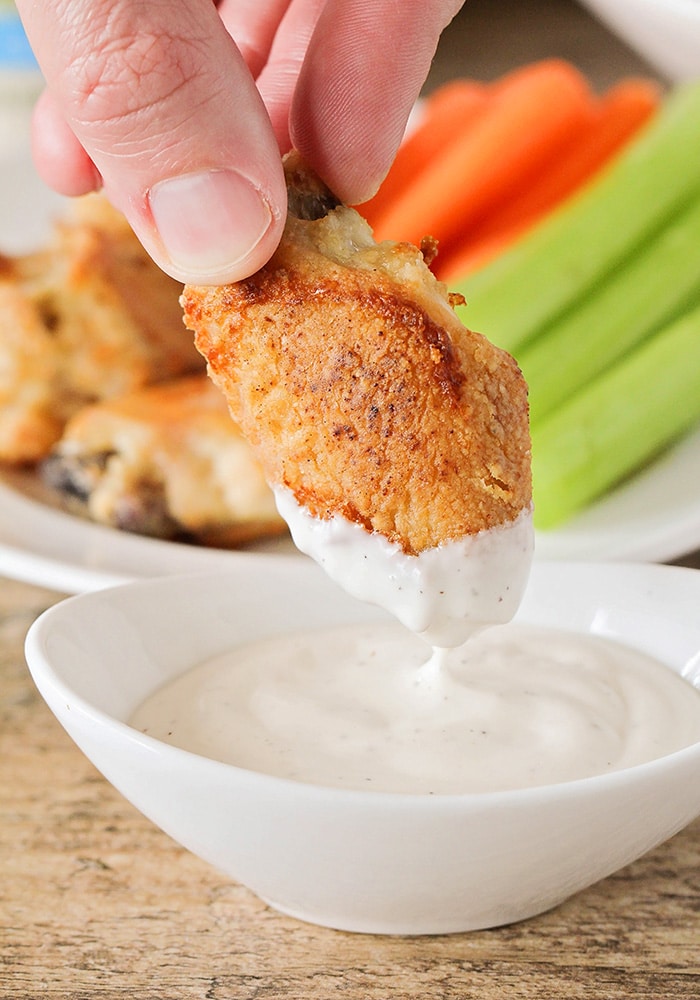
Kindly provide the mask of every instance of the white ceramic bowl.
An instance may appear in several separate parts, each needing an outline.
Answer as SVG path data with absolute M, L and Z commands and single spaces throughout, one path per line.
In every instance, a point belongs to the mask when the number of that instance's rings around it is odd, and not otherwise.
M 671 81 L 677 82 L 700 78 L 700 0 L 580 0 L 587 8 Z
M 325 789 L 263 775 L 208 760 L 148 738 L 125 724 L 135 707 L 160 684 L 201 661 L 244 641 L 295 629 L 379 619 L 382 614 L 347 597 L 307 560 L 252 557 L 223 573 L 157 579 L 73 597 L 49 610 L 31 628 L 27 641 L 27 659 L 39 690 L 75 742 L 124 796 L 177 841 L 284 912 L 327 926 L 355 931 L 411 934 L 453 932 L 505 924 L 542 912 L 630 862 L 683 827 L 700 813 L 700 744 L 645 765 L 599 777 L 521 791 L 445 796 L 418 796 Z M 519 616 L 524 621 L 607 635 L 649 652 L 700 685 L 700 572 L 663 566 L 570 564 L 536 563 Z

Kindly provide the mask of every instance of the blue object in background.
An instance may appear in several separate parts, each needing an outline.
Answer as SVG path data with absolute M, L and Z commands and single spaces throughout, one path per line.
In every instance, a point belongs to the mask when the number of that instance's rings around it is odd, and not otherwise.
M 38 68 L 35 58 L 28 42 L 21 22 L 13 5 L 1 4 L 0 9 L 0 68 L 35 70 Z

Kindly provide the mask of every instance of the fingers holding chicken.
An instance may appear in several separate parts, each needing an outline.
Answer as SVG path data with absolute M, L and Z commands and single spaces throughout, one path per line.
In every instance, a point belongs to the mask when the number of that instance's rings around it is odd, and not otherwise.
M 515 360 L 460 323 L 445 289 L 431 274 L 421 250 L 407 244 L 375 243 L 369 227 L 355 211 L 342 205 L 295 159 L 287 160 L 291 210 L 281 245 L 265 268 L 238 284 L 221 287 L 186 287 L 182 298 L 186 321 L 208 363 L 211 376 L 223 389 L 233 416 L 251 442 L 272 485 L 290 491 L 297 502 L 319 520 L 341 517 L 385 538 L 410 556 L 512 521 L 530 507 L 531 493 L 527 390 Z

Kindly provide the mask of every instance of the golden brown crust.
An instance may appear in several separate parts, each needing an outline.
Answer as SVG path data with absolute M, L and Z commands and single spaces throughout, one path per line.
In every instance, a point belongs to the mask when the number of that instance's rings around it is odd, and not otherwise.
M 340 206 L 321 219 L 306 221 L 290 216 L 282 243 L 268 265 L 247 280 L 221 288 L 186 287 L 182 300 L 187 324 L 195 331 L 197 345 L 208 361 L 211 377 L 223 388 L 232 413 L 252 443 L 271 483 L 289 488 L 299 502 L 321 519 L 340 514 L 398 543 L 410 554 L 510 521 L 531 504 L 530 455 L 526 387 L 514 359 L 459 323 L 445 290 L 431 275 L 418 249 L 405 244 L 377 244 L 355 211 Z
M 123 218 L 100 196 L 89 196 L 76 204 L 73 217 L 57 223 L 51 243 L 43 250 L 20 257 L 0 259 L 0 460 L 17 463 L 35 461 L 43 456 L 59 436 L 67 419 L 86 403 L 108 398 L 203 367 L 189 334 L 183 327 L 178 301 L 181 286 L 154 266 Z
M 227 546 L 282 533 L 286 527 L 277 512 L 272 494 L 251 451 L 232 419 L 221 393 L 204 374 L 148 387 L 119 398 L 85 407 L 68 422 L 61 440 L 41 466 L 43 478 L 61 496 L 68 508 L 109 526 L 163 538 L 187 537 L 205 544 Z

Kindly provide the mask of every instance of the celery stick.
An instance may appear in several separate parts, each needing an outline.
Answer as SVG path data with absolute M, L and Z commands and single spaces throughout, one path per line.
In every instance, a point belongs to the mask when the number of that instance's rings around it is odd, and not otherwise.
M 535 523 L 539 529 L 550 529 L 560 524 L 653 457 L 700 420 L 700 307 L 696 307 L 653 336 L 534 428 L 532 434 Z
M 689 207 L 685 208 L 654 238 L 617 270 L 587 299 L 555 322 L 530 344 L 523 347 L 517 356 L 530 389 L 531 420 L 534 425 L 598 374 L 653 332 L 669 322 L 683 310 L 700 301 L 700 196 Z
M 667 99 L 657 115 L 619 156 L 580 192 L 568 200 L 511 249 L 481 271 L 451 287 L 466 297 L 467 305 L 458 309 L 464 323 L 514 353 L 556 316 L 563 312 L 633 251 L 700 189 L 700 81 L 679 86 Z

